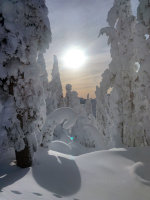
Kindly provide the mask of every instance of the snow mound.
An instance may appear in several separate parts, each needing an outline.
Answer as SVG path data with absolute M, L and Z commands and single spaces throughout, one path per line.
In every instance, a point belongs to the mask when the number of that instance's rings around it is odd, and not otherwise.
M 52 141 L 49 146 L 50 150 L 56 151 L 62 153 L 67 154 L 71 154 L 72 153 L 72 149 L 70 145 L 62 141 L 56 140 L 54 141 Z
M 150 175 L 149 171 L 150 167 L 150 163 L 145 163 L 145 164 L 141 162 L 137 162 L 130 167 L 130 172 L 133 174 L 135 174 L 135 177 L 140 181 L 145 184 L 150 185 Z
M 94 152 L 74 157 L 66 154 L 58 153 L 54 151 L 49 152 L 45 149 L 40 148 L 35 156 L 34 166 L 29 170 L 21 169 L 9 163 L 13 159 L 7 156 L 2 160 L 0 160 L 0 199 L 5 200 L 13 200 L 11 199 L 20 200 L 26 200 L 30 199 L 35 200 L 39 198 L 43 200 L 47 200 L 51 199 L 56 200 L 60 198 L 63 200 L 104 200 L 149 200 L 150 198 L 149 170 L 150 166 L 150 148 L 144 148 L 113 149 Z

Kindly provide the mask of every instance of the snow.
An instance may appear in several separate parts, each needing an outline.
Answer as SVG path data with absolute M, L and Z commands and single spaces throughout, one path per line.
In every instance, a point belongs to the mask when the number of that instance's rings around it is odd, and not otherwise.
M 149 123 L 150 119 L 150 96 L 149 92 L 150 84 L 150 70 L 149 66 L 150 60 L 149 54 L 150 50 L 150 0 L 140 0 L 137 12 L 137 19 L 132 15 L 131 10 L 130 0 L 114 0 L 113 6 L 110 10 L 107 17 L 108 27 L 102 28 L 99 35 L 106 34 L 111 47 L 110 51 L 112 59 L 108 69 L 103 73 L 100 86 L 96 88 L 96 120 L 92 113 L 92 102 L 88 94 L 85 104 L 81 106 L 77 91 L 72 91 L 72 85 L 66 84 L 66 95 L 64 99 L 59 71 L 57 56 L 54 56 L 54 62 L 51 82 L 48 82 L 48 76 L 43 54 L 48 47 L 51 40 L 51 32 L 48 17 L 48 11 L 44 0 L 28 0 L 20 2 L 13 0 L 0 0 L 0 40 L 1 44 L 0 55 L 0 125 L 0 200 L 34 200 L 41 199 L 45 200 L 62 198 L 68 200 L 150 200 L 150 147 L 138 147 L 150 145 Z M 15 155 L 14 151 L 22 151 L 26 145 L 29 150 L 29 155 L 36 151 L 32 168 L 21 169 L 16 166 Z M 136 147 L 105 150 L 104 149 L 112 147 L 123 147 L 123 145 Z M 28 161 L 32 155 L 22 157 Z M 42 143 L 45 148 L 36 148 Z M 14 150 L 4 152 L 12 146 Z M 26 167 L 25 163 L 20 167 Z
M 67 107 L 63 107 L 55 110 L 50 114 L 47 117 L 47 119 L 43 129 L 43 139 L 42 146 L 47 147 L 51 141 L 51 144 L 53 140 L 58 140 L 58 139 L 62 141 L 63 142 L 68 143 L 72 146 L 73 143 L 79 144 L 80 154 L 82 154 L 82 149 L 84 153 L 102 149 L 106 149 L 104 142 L 103 136 L 98 132 L 96 121 L 93 115 L 91 114 L 87 116 L 81 114 L 77 114 L 72 108 Z M 54 141 L 56 142 L 52 145 L 54 149 L 55 150 L 59 151 L 59 145 L 57 145 L 56 141 Z M 73 142 L 70 137 L 74 137 Z
M 71 128 L 75 123 L 77 118 L 77 114 L 70 108 L 65 107 L 63 108 L 59 108 L 54 111 L 54 112 L 49 115 L 50 122 L 55 122 L 57 125 L 63 123 L 63 127 L 67 129 Z
M 9 154 L 0 160 L 0 199 L 3 200 L 28 200 L 30 199 L 35 200 L 39 199 L 46 200 L 55 200 L 59 198 L 67 200 L 110 200 L 150 200 L 150 177 L 149 173 L 150 163 L 150 148 L 146 147 L 141 148 L 115 149 L 94 152 L 78 156 L 74 156 L 66 154 L 59 153 L 55 151 L 40 148 L 36 153 L 34 160 L 33 168 L 23 169 L 16 167 L 15 162 L 10 162 L 14 158 L 13 154 Z
M 60 135 L 63 135 L 64 129 L 68 129 L 72 128 L 72 126 L 76 123 L 77 117 L 77 113 L 76 113 L 70 108 L 65 107 L 63 108 L 59 108 L 55 110 L 47 116 L 47 119 L 42 131 L 43 131 L 43 143 L 42 141 L 43 146 L 47 147 L 48 143 L 53 140 L 53 136 L 57 138 L 57 137 L 60 138 Z
M 57 151 L 61 153 L 67 154 L 71 154 L 72 148 L 70 147 L 72 146 L 62 141 L 56 140 L 57 141 L 52 141 L 50 145 L 49 146 L 50 149 L 54 151 Z
M 109 11 L 107 20 L 108 22 L 108 27 L 102 28 L 100 32 L 100 35 L 105 33 L 108 37 L 108 44 L 110 44 L 110 52 L 112 59 L 108 69 L 106 69 L 102 76 L 102 80 L 99 87 L 96 90 L 96 100 L 97 104 L 96 113 L 99 131 L 104 135 L 105 141 L 108 147 L 120 147 L 124 145 L 132 147 L 135 146 L 146 146 L 150 144 L 149 139 L 149 115 L 145 111 L 149 112 L 149 98 L 147 94 L 149 93 L 149 54 L 148 39 L 147 41 L 144 34 L 148 34 L 149 9 L 148 0 L 140 1 L 138 12 L 140 22 L 137 22 L 135 17 L 131 13 L 131 0 L 115 0 L 113 6 Z M 111 92 L 107 92 L 111 90 Z
M 47 90 L 48 96 L 46 100 L 47 108 L 47 115 L 48 115 L 56 109 L 64 106 L 63 94 L 62 85 L 60 77 L 58 62 L 57 56 L 55 54 L 54 57 L 54 62 L 53 66 L 52 73 L 51 72 L 52 79 L 48 84 L 48 92 Z
M 78 97 L 78 93 L 76 91 L 72 91 L 72 86 L 71 84 L 67 84 L 66 87 L 66 95 L 64 99 L 65 106 L 68 107 L 72 108 L 76 113 L 81 114 L 81 113 L 85 114 L 86 112 L 84 107 L 81 103 L 80 105 L 80 98 Z
M 29 140 L 28 143 L 33 144 L 33 149 L 36 149 L 36 145 L 35 140 L 40 143 L 42 133 L 41 132 L 46 116 L 45 90 L 46 74 L 46 67 L 45 69 L 43 54 L 49 46 L 49 42 L 51 41 L 51 34 L 50 25 L 48 17 L 48 11 L 44 0 L 37 0 L 39 1 L 31 0 L 20 1 L 8 0 L 0 0 L 0 61 L 0 100 L 2 104 L 2 108 L 0 112 L 0 116 L 4 116 L 3 117 L 0 123 L 0 138 L 2 142 L 0 142 L 0 148 L 7 148 L 6 143 L 10 147 L 14 147 L 16 151 L 22 151 L 25 147 L 25 140 L 28 139 L 34 138 L 34 142 Z M 40 77 L 43 73 L 44 78 Z

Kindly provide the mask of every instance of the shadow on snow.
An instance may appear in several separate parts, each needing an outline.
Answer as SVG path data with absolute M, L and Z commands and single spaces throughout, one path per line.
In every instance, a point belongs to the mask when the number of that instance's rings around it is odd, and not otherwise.
M 20 168 L 16 166 L 13 162 L 11 164 L 12 158 L 7 157 L 7 161 L 6 159 L 0 160 L 0 192 L 3 192 L 2 189 L 7 186 L 12 184 L 20 179 L 26 175 L 30 169 L 29 168 L 23 169 Z
M 61 196 L 59 197 L 72 195 L 74 194 L 80 189 L 81 185 L 81 179 L 79 170 L 74 160 L 62 157 L 57 157 L 53 155 L 48 155 L 48 153 L 44 151 L 44 154 L 40 155 L 39 164 L 34 166 L 33 166 L 32 170 L 33 176 L 38 184 L 44 188 L 51 192 L 56 196 Z
M 144 148 L 140 147 L 131 147 L 126 149 L 124 150 L 126 151 L 118 151 L 114 152 L 126 158 L 135 162 L 135 164 L 133 166 L 132 170 L 137 176 L 141 178 L 142 183 L 148 186 L 150 186 L 150 172 L 149 174 L 150 167 L 150 162 L 148 162 L 148 160 L 150 153 L 150 148 L 148 147 L 146 148 L 145 146 Z

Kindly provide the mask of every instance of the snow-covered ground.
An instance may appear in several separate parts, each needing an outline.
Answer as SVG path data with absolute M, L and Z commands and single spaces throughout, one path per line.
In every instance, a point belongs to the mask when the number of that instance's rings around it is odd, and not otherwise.
M 115 149 L 104 151 L 100 151 L 84 154 L 79 156 L 75 156 L 59 153 L 55 151 L 43 149 L 39 149 L 35 156 L 33 168 L 27 169 L 21 169 L 15 166 L 15 162 L 11 162 L 13 158 L 13 155 L 7 154 L 4 158 L 0 160 L 0 200 L 36 200 L 40 199 L 45 200 L 55 200 L 61 198 L 67 200 L 150 200 L 150 148 L 143 148 Z

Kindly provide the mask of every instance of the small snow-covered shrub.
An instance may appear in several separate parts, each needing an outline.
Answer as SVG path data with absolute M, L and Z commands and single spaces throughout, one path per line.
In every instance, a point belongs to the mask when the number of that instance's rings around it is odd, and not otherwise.
M 69 130 L 70 129 L 73 127 L 77 119 L 77 113 L 74 112 L 73 109 L 69 108 L 65 107 L 67 108 L 60 108 L 55 110 L 50 114 L 47 117 L 46 123 L 45 124 L 43 128 L 43 140 L 42 145 L 46 147 L 47 147 L 50 142 L 51 141 L 53 140 L 53 136 L 57 137 L 56 136 L 55 133 L 59 137 L 60 137 L 61 131 L 61 129 L 63 133 L 63 129 Z M 56 132 L 57 130 L 57 133 Z
M 92 125 L 91 126 L 91 121 L 87 118 L 83 116 L 79 116 L 77 120 L 75 125 L 72 128 L 71 135 L 74 139 L 74 142 L 77 143 L 78 143 L 87 148 L 104 149 L 105 147 L 104 141 L 102 135 L 100 135 L 97 129 L 97 128 Z

